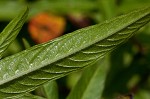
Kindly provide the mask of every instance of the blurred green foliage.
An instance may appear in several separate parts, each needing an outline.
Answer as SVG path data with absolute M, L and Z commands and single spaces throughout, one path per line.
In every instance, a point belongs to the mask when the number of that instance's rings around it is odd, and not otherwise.
M 112 99 L 112 97 L 116 97 L 119 95 L 133 94 L 134 99 L 149 99 L 150 95 L 150 24 L 147 24 L 147 26 L 143 28 L 132 38 L 128 42 L 123 45 L 119 47 L 111 54 L 109 62 L 110 66 L 105 84 L 103 95 L 103 99 Z M 20 10 L 24 5 L 28 5 L 30 9 L 29 18 L 40 12 L 46 11 L 49 12 L 53 12 L 61 15 L 66 16 L 70 14 L 79 13 L 84 16 L 88 17 L 92 22 L 91 24 L 99 23 L 105 20 L 127 12 L 130 10 L 142 7 L 149 6 L 150 4 L 150 0 L 0 0 L 0 30 L 6 26 L 7 22 L 11 20 Z M 26 46 L 24 46 L 24 42 L 29 41 L 30 45 L 34 45 L 34 43 L 29 36 L 27 29 L 28 21 L 27 21 L 21 32 L 13 44 L 12 43 L 5 54 L 5 56 L 11 55 L 20 51 L 26 48 Z M 76 72 L 66 77 L 62 78 L 57 81 L 59 92 L 59 98 L 64 99 L 68 94 L 71 89 L 75 84 L 71 82 L 77 82 L 81 75 L 82 71 Z M 70 26 L 70 24 L 68 21 L 68 29 L 66 29 L 66 32 L 74 30 L 73 25 Z M 22 38 L 24 38 L 27 40 L 22 41 Z M 47 84 L 43 87 L 48 86 Z M 48 90 L 50 89 L 45 89 Z

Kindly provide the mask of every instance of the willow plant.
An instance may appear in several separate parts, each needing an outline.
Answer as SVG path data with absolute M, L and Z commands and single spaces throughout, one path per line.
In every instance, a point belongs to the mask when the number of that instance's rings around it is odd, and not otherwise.
M 1 57 L 0 64 L 0 99 L 11 98 L 15 98 L 24 99 L 24 97 L 32 97 L 28 93 L 34 90 L 41 85 L 49 81 L 57 79 L 67 75 L 72 72 L 82 69 L 95 63 L 112 51 L 118 46 L 126 41 L 130 38 L 142 27 L 150 21 L 150 7 L 140 9 L 105 21 L 102 23 L 80 29 L 71 33 L 62 36 L 43 44 L 36 45 L 23 51 L 13 55 L 4 58 L 3 55 L 7 48 L 11 44 L 18 34 L 21 28 L 26 20 L 28 13 L 28 8 L 25 8 L 17 17 L 12 20 L 0 34 L 0 59 Z M 88 96 L 91 94 L 85 94 L 83 91 L 85 90 L 79 90 L 75 88 L 68 97 L 68 99 L 80 99 L 77 97 L 83 97 L 81 98 Z M 103 72 L 103 68 L 102 68 L 99 73 Z M 89 98 L 92 99 L 97 99 L 95 98 Z

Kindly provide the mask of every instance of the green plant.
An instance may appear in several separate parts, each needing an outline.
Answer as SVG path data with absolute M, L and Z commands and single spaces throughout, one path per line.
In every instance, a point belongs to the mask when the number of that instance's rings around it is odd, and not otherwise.
M 68 34 L 46 43 L 37 45 L 27 49 L 26 50 L 0 60 L 0 98 L 25 98 L 30 97 L 37 97 L 32 95 L 27 93 L 32 91 L 41 85 L 51 80 L 54 80 L 62 77 L 72 72 L 83 68 L 93 64 L 102 59 L 105 55 L 113 50 L 119 45 L 126 41 L 133 36 L 135 32 L 150 21 L 150 7 L 148 7 L 143 9 L 137 10 L 121 16 L 108 20 L 102 23 L 81 29 Z M 102 75 L 100 80 L 98 81 L 103 82 L 98 86 L 104 86 L 104 82 L 106 77 L 106 73 L 103 74 L 104 71 L 107 71 L 107 68 L 100 68 L 100 66 L 94 68 L 93 65 L 93 69 L 87 69 L 84 74 L 86 78 L 88 79 L 92 79 L 91 82 L 85 81 L 85 79 L 82 80 L 83 89 L 80 91 L 79 85 L 74 89 L 68 97 L 68 99 L 79 99 L 75 96 L 83 97 L 83 99 L 87 98 L 96 99 L 93 97 L 101 97 L 101 94 L 94 94 L 94 96 L 89 94 L 93 90 L 93 84 L 96 84 L 98 76 Z M 8 26 L 4 29 L 0 35 L 0 52 L 1 57 L 9 45 L 14 40 L 26 19 L 28 12 L 27 7 L 22 13 L 10 22 Z M 103 87 L 102 87 L 97 91 L 102 94 Z M 106 59 L 103 65 L 108 65 L 107 59 Z M 99 61 L 102 63 L 104 61 Z

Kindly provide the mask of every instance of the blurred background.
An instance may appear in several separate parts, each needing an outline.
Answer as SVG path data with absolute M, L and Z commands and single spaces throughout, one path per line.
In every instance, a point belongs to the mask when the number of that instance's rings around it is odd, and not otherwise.
M 109 19 L 116 16 L 124 14 L 133 10 L 139 8 L 150 6 L 150 0 L 0 0 L 0 31 L 2 31 L 7 24 L 17 15 L 24 6 L 28 5 L 30 12 L 27 20 L 25 24 L 19 34 L 17 38 L 10 46 L 5 54 L 5 57 L 14 54 L 37 44 L 43 43 L 63 35 L 69 33 L 78 29 L 92 25 L 103 22 L 104 20 Z M 119 95 L 132 95 L 136 99 L 150 99 L 150 39 L 150 23 L 143 28 L 133 37 L 126 43 L 119 47 L 111 53 L 110 63 L 111 65 L 108 72 L 107 78 L 103 95 L 104 99 L 113 99 L 109 97 L 115 97 Z M 76 83 L 80 77 L 83 71 L 79 71 L 57 80 L 57 83 L 59 95 L 59 99 L 64 99 L 69 93 L 72 88 Z M 32 93 L 41 95 L 40 89 L 38 89 Z

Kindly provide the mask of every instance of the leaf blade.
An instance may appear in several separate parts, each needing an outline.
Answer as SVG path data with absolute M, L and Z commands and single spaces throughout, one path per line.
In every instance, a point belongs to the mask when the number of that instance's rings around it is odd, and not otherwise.
M 27 7 L 23 9 L 20 14 L 11 21 L 0 34 L 0 58 L 2 58 L 3 54 L 8 47 L 11 43 L 16 37 L 21 29 L 21 28 L 26 20 L 28 13 L 28 8 Z
M 106 77 L 109 65 L 109 60 L 110 59 L 106 58 L 89 67 L 84 71 L 81 77 L 77 83 L 71 91 L 68 96 L 67 99 L 100 99 L 102 95 L 102 94 L 105 84 Z
M 39 96 L 33 95 L 29 93 L 26 94 L 20 97 L 16 98 L 17 99 L 47 99 Z
M 96 25 L 82 29 L 56 39 L 50 42 L 43 44 L 38 45 L 19 53 L 4 59 L 0 61 L 0 97 L 11 97 L 34 90 L 37 87 L 46 82 L 50 80 L 57 79 L 68 74 L 69 73 L 75 70 L 81 69 L 86 66 L 92 64 L 101 58 L 107 53 L 113 50 L 116 46 L 130 38 L 133 34 L 133 32 L 137 31 L 138 29 L 150 21 L 150 8 L 145 8 L 145 9 L 134 11 L 130 13 L 113 19 L 105 22 L 101 24 Z
M 44 89 L 43 87 L 46 97 L 48 98 L 46 99 L 58 99 L 58 87 L 56 82 L 55 81 L 51 81 L 43 85 Z

